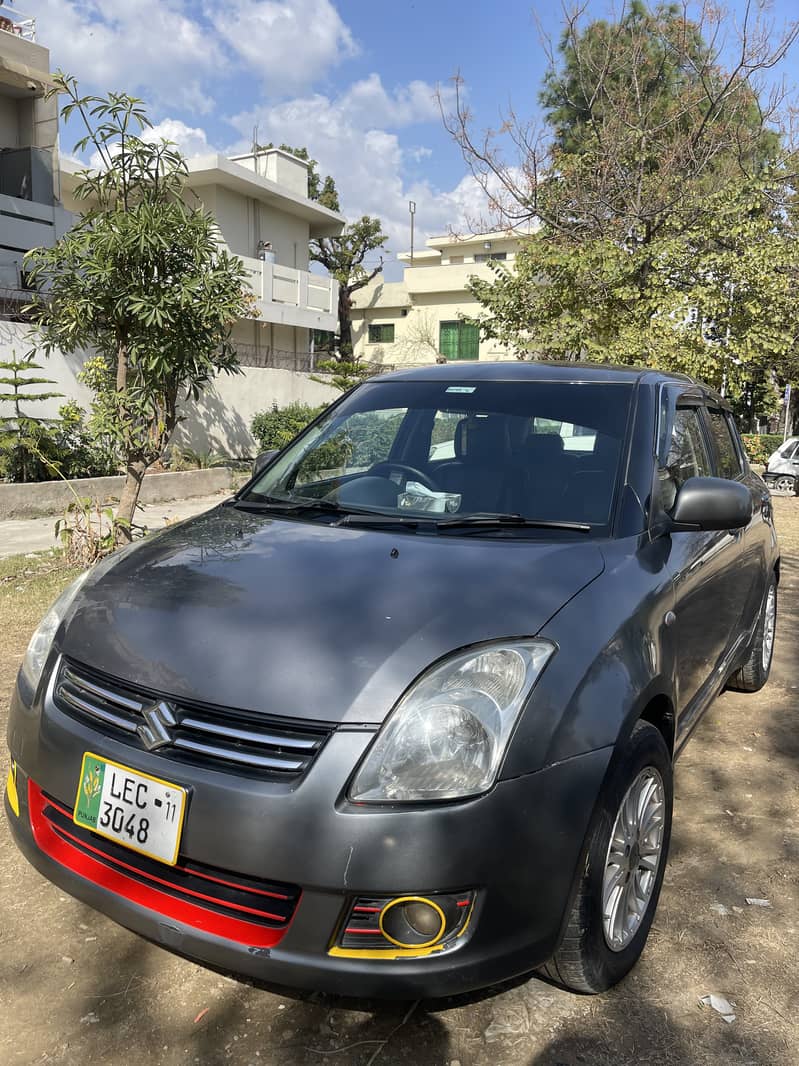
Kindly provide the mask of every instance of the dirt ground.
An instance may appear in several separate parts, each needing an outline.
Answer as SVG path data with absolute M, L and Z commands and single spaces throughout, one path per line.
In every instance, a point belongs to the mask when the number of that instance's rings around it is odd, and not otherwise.
M 206 970 L 154 947 L 63 894 L 26 865 L 0 827 L 0 1063 L 6 1066 L 40 1063 L 123 1066 L 129 1063 L 271 1066 L 617 1066 L 647 1064 L 794 1066 L 799 1060 L 799 740 L 799 660 L 799 498 L 774 501 L 783 547 L 783 578 L 775 665 L 770 684 L 758 695 L 724 694 L 709 711 L 677 765 L 674 839 L 659 910 L 643 959 L 627 980 L 609 994 L 596 998 L 572 996 L 533 978 L 464 999 L 389 1006 L 320 996 L 283 996 Z M 0 564 L 0 719 L 31 628 L 65 579 L 64 573 L 24 574 L 23 569 L 48 570 L 52 563 L 16 559 Z M 707 993 L 720 993 L 733 1003 L 736 1019 L 730 1023 L 698 1002 Z M 769 900 L 769 906 L 747 905 L 746 897 Z M 8 760 L 3 746 L 0 769 L 4 781 Z

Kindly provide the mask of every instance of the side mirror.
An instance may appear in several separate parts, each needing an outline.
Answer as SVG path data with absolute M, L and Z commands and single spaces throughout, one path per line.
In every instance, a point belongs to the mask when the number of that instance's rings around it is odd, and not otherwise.
M 254 460 L 252 470 L 251 476 L 254 477 L 262 471 L 272 460 L 278 453 L 280 449 L 274 449 L 259 454 Z
M 671 531 L 703 531 L 740 529 L 748 524 L 751 519 L 753 510 L 751 493 L 747 487 L 734 481 L 712 477 L 693 477 L 686 480 L 679 490 L 671 514 Z

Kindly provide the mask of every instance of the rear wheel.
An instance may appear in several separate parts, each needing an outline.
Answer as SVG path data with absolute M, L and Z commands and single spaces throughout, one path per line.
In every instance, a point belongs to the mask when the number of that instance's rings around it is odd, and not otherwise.
M 791 475 L 781 475 L 774 480 L 774 488 L 779 491 L 790 492 L 796 492 L 797 486 L 797 479 Z
M 729 688 L 745 692 L 756 692 L 765 685 L 769 677 L 773 654 L 777 613 L 777 585 L 776 576 L 772 575 L 749 654 L 746 660 L 730 681 Z
M 590 835 L 585 864 L 562 943 L 543 971 L 552 981 L 577 992 L 599 993 L 613 986 L 629 972 L 643 950 L 655 912 L 665 870 L 671 831 L 673 791 L 671 755 L 660 732 L 652 724 L 639 720 L 624 748 L 618 753 L 605 786 Z

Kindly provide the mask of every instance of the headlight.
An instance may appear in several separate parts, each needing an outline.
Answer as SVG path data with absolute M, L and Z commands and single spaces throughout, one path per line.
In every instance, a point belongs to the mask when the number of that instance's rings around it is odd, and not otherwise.
M 56 632 L 73 599 L 91 571 L 87 570 L 68 586 L 51 607 L 38 626 L 29 643 L 21 669 L 22 675 L 34 692 L 37 688 Z
M 494 783 L 513 728 L 530 691 L 555 648 L 546 641 L 521 641 L 487 645 L 456 655 L 428 670 L 409 689 L 380 731 L 355 776 L 349 795 L 355 802 L 413 802 L 462 798 L 483 793 Z

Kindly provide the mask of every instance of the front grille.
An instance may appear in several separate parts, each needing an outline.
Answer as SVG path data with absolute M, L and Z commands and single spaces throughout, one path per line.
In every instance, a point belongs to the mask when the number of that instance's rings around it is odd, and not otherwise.
M 257 880 L 203 864 L 187 861 L 175 866 L 168 866 L 137 853 L 75 824 L 72 820 L 72 811 L 43 792 L 42 814 L 57 837 L 72 848 L 137 882 L 154 888 L 175 898 L 224 916 L 273 928 L 287 927 L 296 909 L 301 889 L 295 885 Z
M 226 768 L 283 780 L 299 777 L 308 770 L 332 730 L 332 726 L 291 722 L 253 713 L 181 701 L 168 701 L 168 710 L 175 723 L 167 728 L 169 741 L 154 753 L 174 761 L 219 769 Z M 135 688 L 63 658 L 58 669 L 53 694 L 57 707 L 70 716 L 89 723 L 95 728 L 140 750 L 148 750 L 137 730 L 146 723 L 142 712 L 165 700 L 163 695 L 141 688 Z

